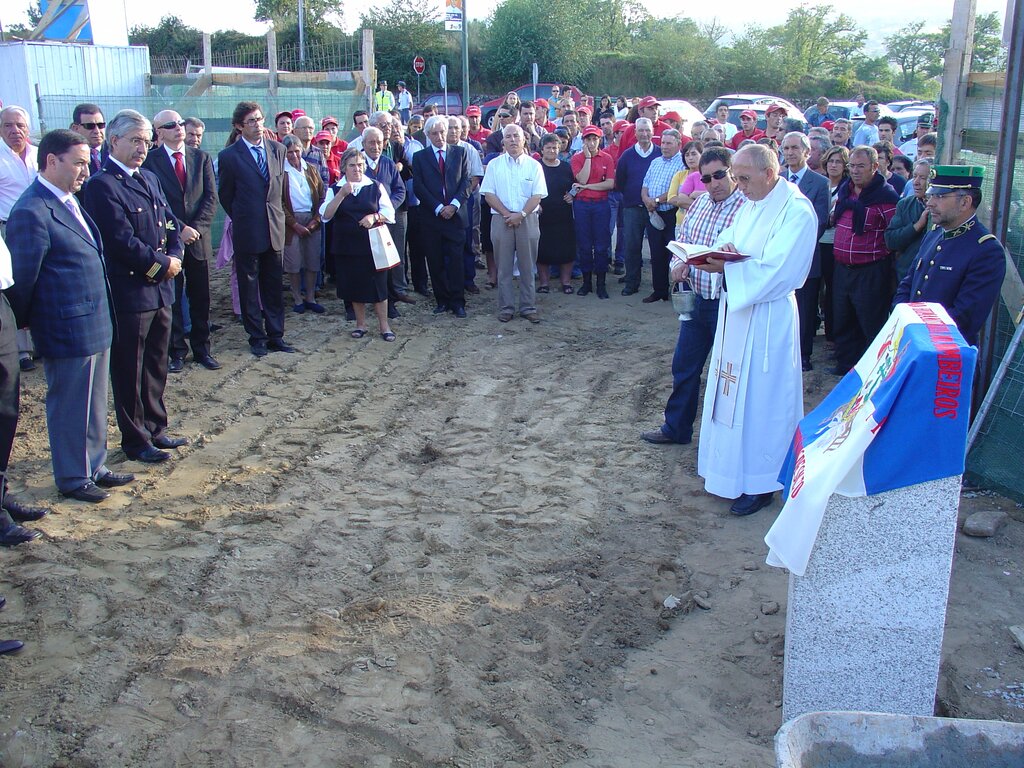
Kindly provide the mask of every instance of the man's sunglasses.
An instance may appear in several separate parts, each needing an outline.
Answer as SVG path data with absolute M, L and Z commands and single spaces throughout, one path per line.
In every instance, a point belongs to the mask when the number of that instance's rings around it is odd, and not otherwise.
M 105 129 L 106 125 L 106 122 L 90 122 L 88 123 L 79 123 L 80 126 L 88 130 Z
M 701 181 L 704 185 L 710 184 L 712 180 L 722 180 L 730 175 L 730 170 L 726 169 L 721 169 L 709 175 L 703 175 L 700 177 Z
M 160 129 L 170 130 L 176 127 L 184 127 L 186 123 L 182 120 L 177 121 L 170 121 L 160 125 L 156 127 Z

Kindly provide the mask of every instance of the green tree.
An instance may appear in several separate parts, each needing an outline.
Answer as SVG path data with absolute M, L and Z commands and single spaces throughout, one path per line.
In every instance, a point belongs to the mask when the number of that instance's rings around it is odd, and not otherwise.
M 709 30 L 683 15 L 665 19 L 650 19 L 643 25 L 643 32 L 635 46 L 649 91 L 664 95 L 674 94 L 707 95 L 718 85 L 721 75 L 717 43 L 709 34 Z
M 638 0 L 590 0 L 589 4 L 584 1 L 583 6 L 587 8 L 587 14 L 596 23 L 599 36 L 598 45 L 603 51 L 628 51 L 637 40 L 637 30 L 652 17 Z
M 916 92 L 921 90 L 924 79 L 942 73 L 942 59 L 948 32 L 945 36 L 924 32 L 925 21 L 916 21 L 906 26 L 899 32 L 885 39 L 886 57 L 899 69 L 899 86 L 905 91 Z
M 386 79 L 392 85 L 400 79 L 408 82 L 415 79 L 412 70 L 412 60 L 415 55 L 422 55 L 428 64 L 421 84 L 424 89 L 433 90 L 439 87 L 437 77 L 440 64 L 447 63 L 449 72 L 449 88 L 461 81 L 460 49 L 456 49 L 454 33 L 445 33 L 440 15 L 440 5 L 432 0 L 392 0 L 391 4 L 361 15 L 361 26 L 373 30 L 376 65 L 379 78 Z M 457 79 L 455 69 L 459 70 Z
M 133 27 L 129 32 L 129 43 L 133 45 L 145 45 L 149 47 L 151 56 L 175 56 L 202 60 L 202 32 L 196 28 L 187 26 L 176 16 L 170 15 L 163 17 L 155 27 L 140 25 Z
M 495 82 L 524 82 L 529 79 L 532 63 L 537 61 L 544 78 L 584 86 L 591 72 L 600 37 L 599 21 L 589 13 L 586 5 L 572 0 L 506 0 L 495 10 L 490 28 L 487 69 Z
M 343 9 L 343 4 L 341 0 L 304 0 L 304 15 L 306 28 L 311 30 L 321 27 L 341 24 Z M 298 14 L 298 0 L 254 0 L 255 4 L 254 18 L 258 21 L 272 21 L 276 23 L 291 21 L 297 22 Z
M 1002 71 L 1006 66 L 1006 50 L 1002 45 L 1000 20 L 997 12 L 992 12 L 975 17 L 974 34 L 974 40 L 972 52 L 972 71 L 983 72 Z M 943 27 L 938 36 L 941 43 L 943 52 L 949 45 L 952 24 L 950 19 Z
M 824 5 L 811 7 L 804 5 L 790 11 L 784 24 L 769 29 L 763 41 L 766 46 L 783 55 L 784 69 L 780 71 L 789 89 L 794 92 L 814 80 L 835 76 L 848 72 L 851 68 L 853 57 L 861 51 L 867 38 L 866 32 L 857 25 L 852 18 L 844 14 L 835 14 L 830 6 Z

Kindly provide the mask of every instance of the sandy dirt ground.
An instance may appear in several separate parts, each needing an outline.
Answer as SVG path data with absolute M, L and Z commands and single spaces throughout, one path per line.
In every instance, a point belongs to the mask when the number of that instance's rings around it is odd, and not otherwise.
M 431 316 L 432 303 L 422 300 L 394 323 L 398 343 L 349 338 L 339 301 L 327 296 L 328 316 L 287 316 L 287 336 L 301 352 L 253 359 L 229 310 L 223 275 L 216 276 L 219 373 L 193 366 L 169 381 L 166 398 L 174 431 L 192 441 L 164 467 L 126 462 L 111 415 L 111 469 L 136 472 L 139 481 L 98 506 L 62 500 L 53 488 L 45 433 L 41 369 L 23 378 L 23 414 L 12 466 L 16 491 L 54 510 L 40 525 L 46 539 L 2 552 L 0 636 L 26 640 L 23 654 L 0 658 L 0 766 L 459 766 L 471 768 L 498 766 L 773 766 L 772 738 L 780 723 L 787 574 L 765 565 L 763 537 L 779 507 L 740 520 L 695 477 L 696 446 L 647 446 L 637 433 L 660 424 L 678 323 L 668 304 L 642 305 L 637 296 L 606 301 L 555 294 L 540 297 L 542 324 L 496 322 L 493 292 L 470 298 L 468 320 Z M 1024 657 L 1005 628 L 1024 622 L 1024 520 L 1013 503 L 981 493 L 965 499 L 963 512 L 999 506 L 1018 516 L 996 539 L 958 539 L 939 712 L 1024 721 Z M 834 383 L 822 348 L 805 380 L 809 406 Z M 675 611 L 662 607 L 670 594 L 681 600 Z

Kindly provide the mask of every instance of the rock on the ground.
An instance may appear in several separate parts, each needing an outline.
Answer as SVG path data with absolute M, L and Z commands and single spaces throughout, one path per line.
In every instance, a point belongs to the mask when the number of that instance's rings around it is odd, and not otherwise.
M 763 602 L 761 606 L 761 613 L 767 616 L 777 614 L 780 609 L 779 602 L 774 601 Z
M 1024 626 L 1010 626 L 1009 630 L 1019 647 L 1024 651 Z
M 997 534 L 1005 523 L 1007 518 L 1006 514 L 1000 510 L 985 510 L 971 514 L 966 518 L 962 529 L 964 534 L 975 537 L 991 537 Z

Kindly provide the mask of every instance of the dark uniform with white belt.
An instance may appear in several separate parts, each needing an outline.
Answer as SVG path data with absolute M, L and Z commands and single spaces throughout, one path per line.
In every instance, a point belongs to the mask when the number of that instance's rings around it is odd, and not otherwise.
M 974 193 L 979 201 L 984 168 L 979 166 L 936 166 L 926 193 L 934 221 L 939 217 L 940 221 L 924 236 L 916 259 L 900 284 L 893 304 L 912 302 L 937 302 L 947 310 L 968 343 L 977 346 L 979 332 L 997 301 L 1006 270 L 1006 263 L 1003 245 L 976 217 L 977 202 L 969 196 Z M 930 198 L 943 198 L 941 203 Z M 948 197 L 960 191 L 956 198 Z

